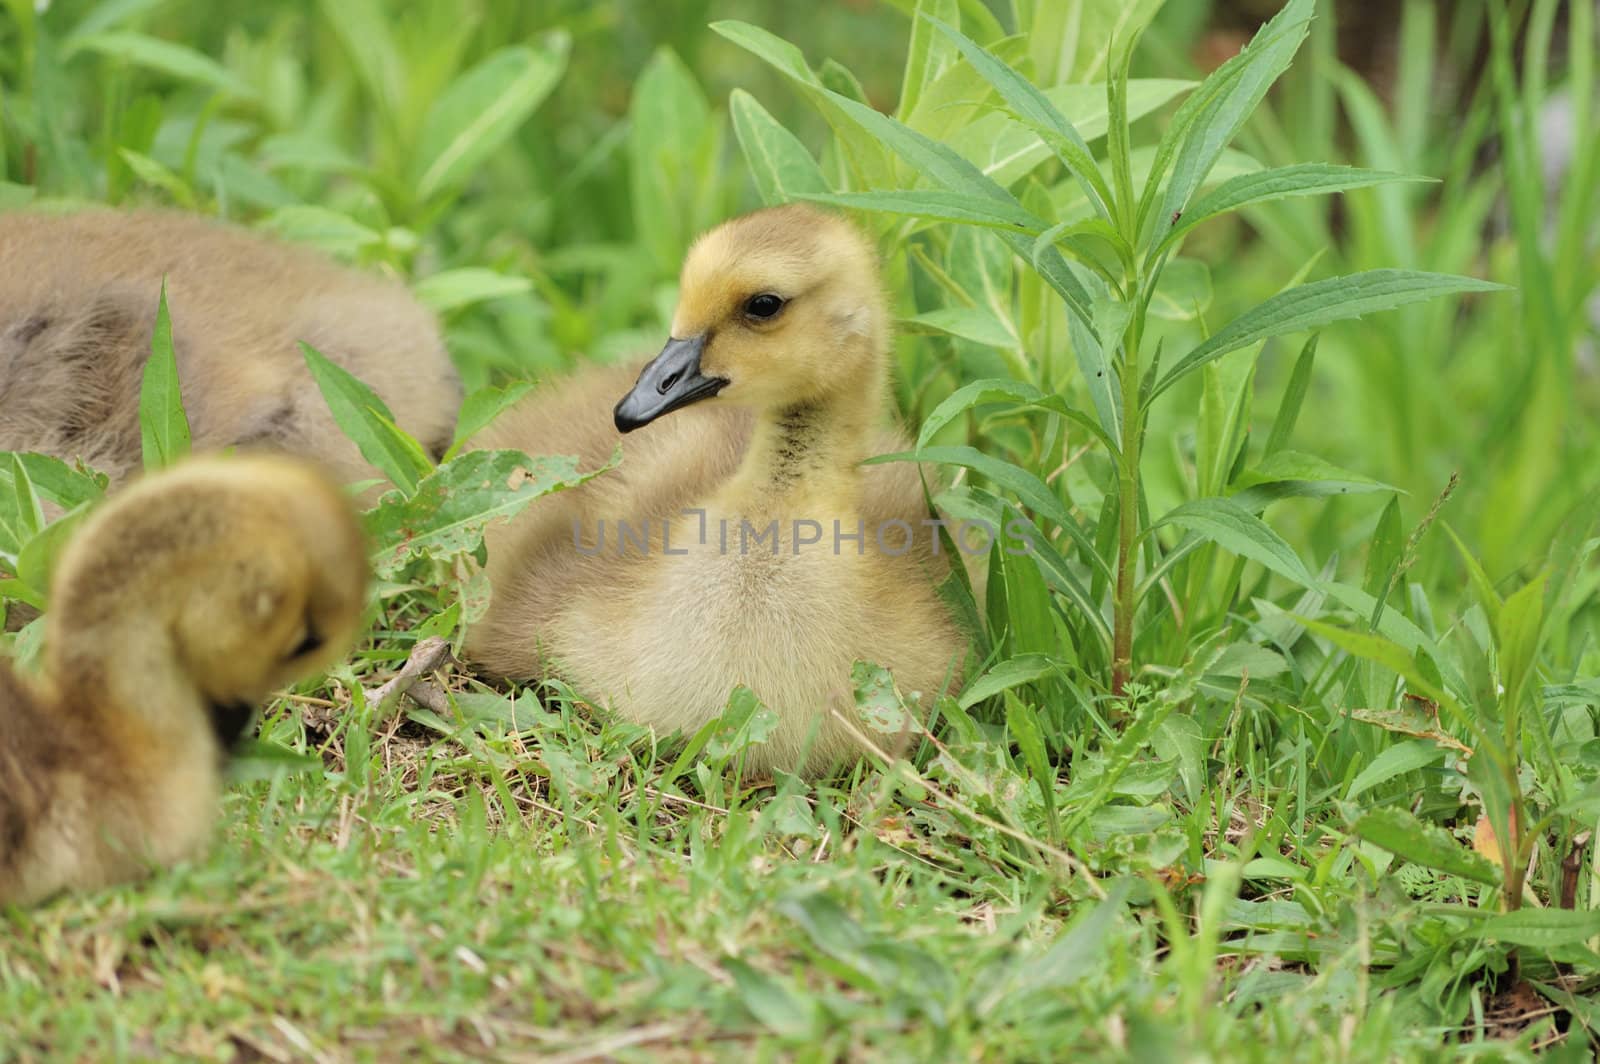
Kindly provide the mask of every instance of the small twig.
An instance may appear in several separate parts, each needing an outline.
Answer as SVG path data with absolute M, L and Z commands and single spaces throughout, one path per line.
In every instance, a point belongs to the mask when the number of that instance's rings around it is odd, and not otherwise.
M 418 682 L 406 692 L 406 696 L 419 705 L 441 716 L 448 716 L 451 712 L 448 695 L 445 690 L 432 681 L 424 680 Z
M 441 667 L 449 657 L 449 643 L 441 637 L 428 637 L 417 642 L 399 672 L 387 682 L 366 693 L 367 704 L 374 707 L 374 726 L 382 726 L 391 716 L 402 695 L 412 691 L 413 698 L 431 709 L 435 707 L 422 700 L 413 690 L 419 681 Z M 441 694 L 436 686 L 432 691 Z

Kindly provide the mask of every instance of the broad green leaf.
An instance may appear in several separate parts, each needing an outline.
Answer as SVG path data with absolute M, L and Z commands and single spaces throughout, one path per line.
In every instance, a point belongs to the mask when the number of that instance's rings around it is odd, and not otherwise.
M 753 96 L 740 88 L 730 93 L 729 104 L 734 130 L 749 169 L 764 204 L 772 206 L 790 202 L 808 193 L 828 193 L 830 187 L 815 159 L 797 137 L 770 115 Z
M 717 218 L 714 203 L 701 202 L 706 188 L 715 183 L 707 168 L 719 164 L 722 123 L 713 118 L 712 108 L 693 73 L 670 48 L 663 46 L 656 51 L 635 84 L 629 111 L 628 148 L 629 175 L 635 230 L 659 273 L 675 275 L 693 238 Z
M 813 85 L 820 84 L 798 47 L 760 27 L 733 20 L 711 22 L 710 29 L 761 58 L 793 79 Z
M 433 471 L 433 464 L 421 445 L 396 425 L 392 414 L 383 402 L 366 384 L 307 344 L 301 342 L 300 346 L 307 365 L 340 429 L 356 444 L 363 457 L 408 494 L 416 490 L 421 479 Z
M 1441 827 L 1423 822 L 1402 807 L 1390 805 L 1366 811 L 1352 826 L 1352 832 L 1359 837 L 1412 863 L 1490 886 L 1499 886 L 1500 872 L 1498 867 L 1457 840 Z
M 428 200 L 440 191 L 464 183 L 484 160 L 504 145 L 557 84 L 566 66 L 570 40 L 564 31 L 555 31 L 542 38 L 536 47 L 515 46 L 502 49 L 460 76 L 431 106 L 422 127 L 412 182 L 418 200 Z
M 1102 217 L 1110 217 L 1111 193 L 1081 135 L 1046 96 L 1017 72 L 945 22 L 925 16 L 960 49 L 970 63 L 990 82 L 1020 120 L 1037 134 L 1056 154 L 1066 168 L 1081 184 L 1091 203 Z
M 29 474 L 19 455 L 12 453 L 7 456 L 9 468 L 7 479 L 10 490 L 0 503 L 0 552 L 17 556 L 45 525 L 43 511 Z M 16 572 L 21 575 L 19 565 Z M 41 585 L 37 590 L 44 590 Z
M 1542 630 L 1546 572 L 1541 571 L 1535 578 L 1505 599 L 1498 622 L 1500 680 L 1510 700 L 1519 697 L 1534 669 Z
M 1319 163 L 1283 166 L 1238 176 L 1224 182 L 1189 206 L 1158 247 L 1157 253 L 1169 247 L 1195 226 L 1210 218 L 1250 205 L 1297 196 L 1321 195 L 1393 182 L 1427 182 L 1435 179 L 1420 176 Z
M 258 97 L 252 86 L 206 55 L 186 46 L 129 31 L 107 31 L 78 38 L 72 43 L 75 49 L 94 52 L 164 74 L 179 80 L 201 85 L 242 100 L 250 101 Z
M 20 453 L 15 456 L 22 464 L 29 480 L 40 496 L 65 510 L 102 498 L 109 482 L 106 476 L 79 465 L 73 465 L 53 456 L 34 453 Z M 0 467 L 0 480 L 9 486 L 11 481 L 4 467 Z
M 951 335 L 995 348 L 1010 348 L 1016 346 L 1016 340 L 988 310 L 972 307 L 945 307 L 899 321 L 903 331 L 912 333 L 933 332 Z
M 838 99 L 854 97 L 853 79 L 837 65 L 825 65 L 823 79 L 812 71 L 797 47 L 762 28 L 738 21 L 719 21 L 709 25 L 712 30 L 755 55 L 795 82 L 797 86 L 818 108 L 834 132 L 842 154 L 864 187 L 893 187 L 902 183 L 896 176 L 892 161 L 877 138 L 866 131 L 838 106 Z M 834 89 L 852 89 L 842 93 Z
M 753 745 L 766 742 L 777 728 L 778 716 L 762 703 L 756 695 L 746 687 L 741 686 L 734 689 L 721 716 L 714 722 L 716 726 L 709 736 L 704 748 L 707 757 L 718 760 L 725 760 L 741 753 Z
M 536 386 L 530 381 L 514 381 L 502 387 L 488 387 L 475 391 L 463 400 L 458 416 L 453 442 L 445 457 L 449 459 L 474 435 L 492 422 L 504 411 L 514 405 Z
M 1115 454 L 1117 445 L 1104 432 L 1091 416 L 1070 406 L 1060 396 L 1045 392 L 1031 384 L 1010 379 L 997 378 L 976 381 L 963 386 L 940 403 L 925 419 L 918 436 L 918 448 L 925 448 L 942 428 L 966 411 L 980 405 L 1000 404 L 1045 410 L 1066 417 L 1092 432 Z
M 532 282 L 526 277 L 510 276 L 490 269 L 478 267 L 465 267 L 435 273 L 417 282 L 413 287 L 414 294 L 428 307 L 441 314 L 481 302 L 527 293 L 532 290 Z
M 587 473 L 579 473 L 574 456 L 530 457 L 517 451 L 470 451 L 428 473 L 407 496 L 391 492 L 365 518 L 375 546 L 374 563 L 380 574 L 393 574 L 412 558 L 430 555 L 440 557 L 476 550 L 488 522 L 517 515 L 532 501 L 549 493 L 583 483 L 612 465 Z
M 1270 570 L 1303 586 L 1313 586 L 1313 577 L 1290 546 L 1258 517 L 1229 498 L 1204 498 L 1183 504 L 1164 515 L 1152 528 L 1172 524 L 1189 530 L 1240 556 L 1256 561 Z
M 1523 908 L 1492 916 L 1481 926 L 1481 933 L 1487 939 L 1504 944 L 1542 950 L 1552 950 L 1562 946 L 1579 945 L 1600 934 L 1600 910 L 1574 910 L 1555 908 Z
M 1334 465 L 1316 456 L 1288 450 L 1279 450 L 1267 456 L 1236 479 L 1235 484 L 1241 488 L 1289 482 L 1299 482 L 1307 485 L 1307 489 L 1294 493 L 1303 496 L 1350 494 L 1373 492 L 1397 492 L 1398 488 Z
M 913 729 L 912 718 L 895 686 L 892 674 L 883 666 L 858 660 L 853 663 L 851 671 L 855 706 L 863 721 L 871 731 L 882 734 L 899 735 Z
M 18 578 L 43 597 L 51 586 L 51 579 L 61 552 L 69 541 L 76 528 L 91 510 L 91 504 L 84 504 L 47 524 L 23 545 L 17 556 L 16 571 Z
M 1426 738 L 1399 743 L 1381 751 L 1353 780 L 1344 800 L 1352 801 L 1374 787 L 1412 771 L 1430 766 L 1442 760 L 1447 752 L 1444 747 Z
M 1152 400 L 1195 369 L 1225 354 L 1265 338 L 1308 329 L 1446 295 L 1504 290 L 1505 286 L 1468 277 L 1403 270 L 1380 269 L 1304 284 L 1271 297 L 1231 322 L 1178 360 L 1155 385 Z
M 1028 993 L 1041 993 L 1059 997 L 1065 989 L 1091 979 L 1098 979 L 1110 964 L 1115 951 L 1107 947 L 1112 931 L 1117 928 L 1135 879 L 1131 877 L 1118 877 L 1110 884 L 1106 898 L 1080 909 L 1069 926 L 1046 949 L 1020 960 L 1011 975 L 984 991 L 978 1006 L 980 1014 L 986 1014 Z
M 970 298 L 977 307 L 986 311 L 998 322 L 1009 338 L 1006 346 L 1020 350 L 1023 346 L 1017 315 L 1015 255 L 997 235 L 975 226 L 960 226 L 952 233 L 945 252 L 946 275 L 960 290 L 957 303 Z
M 166 284 L 163 278 L 151 346 L 151 354 L 144 368 L 139 401 L 139 417 L 144 468 L 155 469 L 169 466 L 189 452 L 191 443 L 190 428 L 183 405 L 166 295 Z
M 764 973 L 733 956 L 726 956 L 717 963 L 730 981 L 738 1000 L 756 1021 L 778 1035 L 811 1040 L 819 1026 L 821 1004 L 818 998 L 792 990 L 781 981 Z
M 873 192 L 805 195 L 799 198 L 848 208 L 867 210 L 1023 232 L 1035 235 L 1047 228 L 1047 224 L 1014 202 L 1009 203 L 940 190 L 895 190 Z
M 998 663 L 969 684 L 958 700 L 961 709 L 967 709 L 999 693 L 1052 674 L 1058 664 L 1043 654 L 1027 654 Z

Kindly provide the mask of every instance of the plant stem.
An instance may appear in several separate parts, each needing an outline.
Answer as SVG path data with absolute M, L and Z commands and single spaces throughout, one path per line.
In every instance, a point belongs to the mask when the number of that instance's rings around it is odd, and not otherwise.
M 1119 467 L 1119 512 L 1118 551 L 1113 626 L 1112 694 L 1121 697 L 1132 672 L 1133 625 L 1137 591 L 1136 587 L 1140 450 L 1142 433 L 1139 407 L 1140 351 L 1143 325 L 1142 300 L 1138 297 L 1139 288 L 1136 277 L 1128 289 L 1137 301 L 1124 338 L 1124 356 L 1121 367 L 1122 440 Z

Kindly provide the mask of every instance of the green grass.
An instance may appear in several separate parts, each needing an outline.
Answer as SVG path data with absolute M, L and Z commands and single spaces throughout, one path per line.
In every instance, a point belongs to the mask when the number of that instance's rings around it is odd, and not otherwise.
M 367 704 L 421 635 L 458 639 L 473 610 L 477 527 L 572 474 L 557 461 L 518 492 L 466 495 L 474 455 L 433 465 L 389 425 L 361 386 L 306 355 L 347 430 L 402 490 L 371 517 L 383 581 L 369 636 L 346 665 L 268 708 L 262 751 L 227 798 L 210 854 L 145 883 L 0 916 L 0 1059 L 1065 1059 L 1527 1059 L 1547 1045 L 1578 1058 L 1600 1040 L 1600 863 L 1588 838 L 1600 817 L 1600 567 L 1596 566 L 1600 391 L 1592 311 L 1600 276 L 1600 145 L 1582 136 L 1568 177 L 1547 189 L 1530 120 L 1555 86 L 1593 98 L 1592 11 L 1552 0 L 1402 3 L 1392 82 L 1380 87 L 1337 65 L 1337 4 L 1288 4 L 1298 46 L 1250 62 L 1273 93 L 1239 92 L 1209 148 L 1187 139 L 1185 100 L 1217 88 L 1188 59 L 1208 4 L 1168 4 L 1128 56 L 1144 6 L 1085 0 L 1076 37 L 1055 19 L 1081 5 L 934 0 L 800 9 L 751 3 L 415 3 L 399 21 L 380 0 L 258 4 L 236 18 L 190 0 L 8 0 L 0 19 L 0 206 L 63 200 L 179 204 L 261 225 L 407 279 L 438 309 L 470 390 L 653 349 L 665 333 L 678 261 L 696 231 L 736 210 L 801 196 L 845 197 L 880 240 L 901 319 L 896 399 L 929 456 L 963 472 L 939 502 L 954 515 L 1034 521 L 1047 564 L 995 553 L 980 600 L 960 588 L 981 659 L 913 757 L 824 783 L 737 783 L 740 751 L 763 738 L 762 711 L 743 697 L 686 748 L 592 716 L 564 690 L 493 691 L 451 668 L 448 712 Z M 1 596 L 38 604 L 56 536 L 39 528 L 34 491 L 71 510 L 99 488 L 56 467 L 16 459 L 0 467 Z M 1167 256 L 1158 228 L 1265 166 L 1345 194 L 1262 199 L 1198 225 Z M 1397 288 L 1358 309 L 1341 277 L 1380 269 L 1458 275 L 1514 287 L 1402 305 Z M 1322 300 L 1298 322 L 1210 360 L 1237 323 L 1295 283 Z M 1003 107 L 1049 125 L 1007 68 L 1046 88 L 1085 146 L 1030 147 Z M 153 464 L 181 445 L 161 359 L 145 387 Z M 1480 815 L 1518 846 L 1488 860 L 1471 849 Z M 1372 184 L 1319 162 L 1439 179 Z M 1077 263 L 1083 303 L 1049 256 Z M 912 9 L 960 29 L 979 54 Z M 506 399 L 482 391 L 475 420 Z

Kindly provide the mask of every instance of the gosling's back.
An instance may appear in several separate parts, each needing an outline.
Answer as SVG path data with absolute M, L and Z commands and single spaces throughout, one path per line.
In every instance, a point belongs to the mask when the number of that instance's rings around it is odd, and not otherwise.
M 436 452 L 448 444 L 459 399 L 459 383 L 431 314 L 395 282 L 337 265 L 318 254 L 203 218 L 173 212 L 92 210 L 66 215 L 25 212 L 0 215 L 0 449 L 37 451 L 83 460 L 119 478 L 139 465 L 138 394 L 164 277 L 183 394 L 196 446 L 204 450 L 236 445 L 317 456 L 350 480 L 372 475 L 353 445 L 337 430 L 304 363 L 297 342 L 308 343 L 373 386 L 405 428 Z

